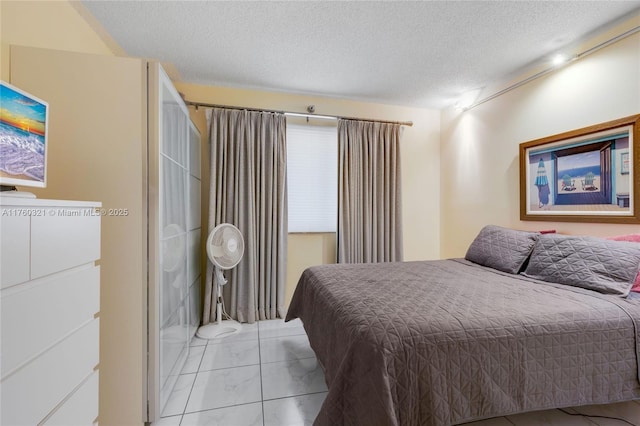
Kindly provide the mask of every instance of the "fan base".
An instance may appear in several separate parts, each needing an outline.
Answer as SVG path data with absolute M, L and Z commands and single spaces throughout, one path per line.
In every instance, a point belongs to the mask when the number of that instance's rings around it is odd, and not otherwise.
M 242 330 L 242 326 L 239 322 L 232 320 L 225 320 L 218 323 L 212 323 L 199 327 L 199 328 L 196 334 L 198 338 L 205 339 L 209 339 L 224 338 L 238 333 Z

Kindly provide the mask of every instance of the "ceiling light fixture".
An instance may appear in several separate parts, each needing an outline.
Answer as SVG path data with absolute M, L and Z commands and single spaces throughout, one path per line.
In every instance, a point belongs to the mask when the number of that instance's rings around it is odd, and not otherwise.
M 561 53 L 559 53 L 555 55 L 552 60 L 552 64 L 555 66 L 559 66 L 568 61 L 568 57 L 565 55 Z
M 471 107 L 475 103 L 478 98 L 480 94 L 481 89 L 476 89 L 465 93 L 462 95 L 458 101 L 454 106 L 457 111 L 465 111 Z

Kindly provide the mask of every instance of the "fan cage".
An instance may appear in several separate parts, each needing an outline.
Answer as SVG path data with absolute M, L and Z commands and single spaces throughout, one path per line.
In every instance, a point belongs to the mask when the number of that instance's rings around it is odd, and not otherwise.
M 225 270 L 235 267 L 240 261 L 243 255 L 244 249 L 244 241 L 241 233 L 238 228 L 231 224 L 224 223 L 215 227 L 211 233 L 207 245 L 207 250 L 211 261 L 218 267 Z M 235 244 L 230 240 L 235 239 Z

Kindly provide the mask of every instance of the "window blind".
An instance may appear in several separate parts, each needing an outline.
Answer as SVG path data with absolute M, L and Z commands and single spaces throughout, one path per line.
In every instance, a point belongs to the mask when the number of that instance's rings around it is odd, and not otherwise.
M 337 218 L 337 128 L 332 126 L 319 126 L 287 124 L 287 174 L 288 196 L 288 232 L 336 232 Z

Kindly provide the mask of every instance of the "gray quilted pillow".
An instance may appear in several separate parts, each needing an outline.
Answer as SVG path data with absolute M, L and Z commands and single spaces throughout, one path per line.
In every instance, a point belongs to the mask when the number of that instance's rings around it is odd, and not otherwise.
M 524 275 L 536 279 L 589 289 L 602 293 L 626 296 L 629 292 L 640 265 L 640 245 L 636 243 L 606 240 L 594 237 L 580 236 L 569 236 L 550 234 L 541 236 L 536 243 Z
M 475 263 L 505 272 L 515 274 L 519 273 L 523 265 L 529 256 L 539 235 L 538 233 L 521 231 L 501 227 L 493 225 L 488 225 L 483 228 L 470 246 L 465 256 L 465 259 Z

